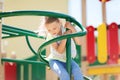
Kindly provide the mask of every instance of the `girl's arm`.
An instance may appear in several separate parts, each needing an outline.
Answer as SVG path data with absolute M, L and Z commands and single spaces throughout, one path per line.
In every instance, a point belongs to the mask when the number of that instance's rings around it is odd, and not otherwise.
M 73 38 L 75 42 L 77 45 L 81 45 L 80 38 L 81 37 L 75 37 Z M 73 33 L 77 32 L 77 31 L 73 29 L 72 32 Z
M 59 44 L 56 42 L 52 44 L 53 48 L 59 53 L 61 54 L 65 51 L 66 43 L 66 39 L 64 40 L 62 40 Z
M 70 22 L 66 22 L 65 27 L 65 28 L 69 28 L 67 29 L 71 30 L 72 33 L 76 33 L 77 32 L 75 28 L 74 29 L 74 25 L 73 27 Z M 77 45 L 81 45 L 80 38 L 81 37 L 75 37 L 73 38 L 75 42 Z
M 53 48 L 57 50 L 56 51 L 60 53 L 61 54 L 65 51 L 66 47 L 66 41 L 68 40 L 65 39 L 63 40 L 61 40 L 61 42 L 59 44 L 56 42 L 52 44 Z M 64 34 L 68 34 L 71 33 L 71 30 L 69 30 L 64 33 Z

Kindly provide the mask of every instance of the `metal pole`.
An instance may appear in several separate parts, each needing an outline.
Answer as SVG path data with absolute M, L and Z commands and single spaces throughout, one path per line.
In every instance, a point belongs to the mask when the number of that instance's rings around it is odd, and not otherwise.
M 4 67 L 1 63 L 1 60 L 0 61 L 0 80 L 4 80 Z M 0 59 L 2 58 L 1 47 L 1 41 L 2 29 L 2 19 L 0 19 Z M 0 12 L 2 12 L 3 8 L 3 0 L 0 0 Z
M 2 19 L 0 19 L 0 59 L 2 57 L 1 50 L 1 41 L 2 29 Z M 0 12 L 2 12 L 3 6 L 3 0 L 0 0 Z M 1 64 L 1 59 L 0 62 Z
M 82 14 L 81 17 L 82 15 L 82 25 L 85 26 L 86 26 L 86 0 L 82 0 L 82 12 L 81 10 Z
M 69 38 L 67 39 L 66 48 L 66 58 L 67 60 L 66 59 L 67 70 L 71 78 L 71 39 Z
M 81 10 L 82 14 L 82 16 L 81 14 L 82 18 L 82 24 L 85 28 L 86 27 L 86 23 L 87 19 L 86 14 L 86 4 L 87 0 L 81 0 L 82 2 L 81 1 L 82 5 L 81 3 L 82 10 L 81 8 L 82 12 Z M 81 38 L 81 48 L 80 46 L 81 50 L 80 53 L 81 51 L 81 58 L 87 55 L 86 52 L 87 54 L 86 47 L 87 49 L 86 44 L 86 36 L 85 36 Z M 80 62 L 82 70 L 84 74 L 87 74 L 87 70 L 86 69 L 88 66 L 87 61 L 81 61 L 81 64 Z
M 106 2 L 102 2 L 102 19 L 103 23 L 106 23 Z
M 81 4 L 82 2 L 81 9 L 82 7 L 81 11 L 82 9 L 81 13 L 82 11 L 82 16 L 81 14 L 82 18 L 82 24 L 85 28 L 86 26 L 86 19 L 87 21 L 86 12 L 86 0 L 82 0 Z M 82 52 L 81 57 L 86 56 L 85 52 L 86 53 L 87 53 L 86 50 L 86 36 L 85 36 L 81 38 L 81 54 Z

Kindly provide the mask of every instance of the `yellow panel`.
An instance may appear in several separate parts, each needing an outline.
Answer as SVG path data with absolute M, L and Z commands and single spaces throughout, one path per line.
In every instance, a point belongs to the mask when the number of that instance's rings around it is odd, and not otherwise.
M 106 25 L 104 23 L 102 24 L 97 28 L 98 32 L 98 36 L 97 41 L 98 39 L 98 61 L 101 63 L 105 63 L 107 60 L 107 38 Z
M 120 66 L 116 65 L 118 66 L 111 66 L 107 65 L 109 66 L 105 66 L 99 67 L 101 66 L 97 67 L 92 67 L 87 70 L 88 75 L 95 75 L 108 74 L 113 74 L 120 73 Z

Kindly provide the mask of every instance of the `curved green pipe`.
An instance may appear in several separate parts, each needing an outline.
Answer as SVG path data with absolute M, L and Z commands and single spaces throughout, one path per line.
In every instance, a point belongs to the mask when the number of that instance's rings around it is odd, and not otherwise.
M 82 25 L 78 23 L 80 22 L 78 22 L 72 17 L 68 15 L 61 13 L 54 12 L 46 11 L 39 11 L 33 10 L 35 11 L 31 10 L 33 11 L 28 10 L 26 11 L 17 11 L 5 12 L 1 12 L 0 14 L 0 18 L 10 17 L 17 16 L 30 16 L 28 15 L 33 16 L 49 16 L 53 17 L 66 19 L 68 21 L 73 22 L 80 27 L 81 27 L 82 31 L 83 30 L 85 29 L 81 26 Z
M 1 12 L 0 14 L 0 18 L 7 17 L 18 16 L 22 16 L 26 15 L 24 16 L 28 15 L 27 16 L 31 15 L 36 16 L 49 16 L 53 17 L 51 16 L 61 18 L 66 18 L 70 16 L 65 14 L 55 12 L 45 11 L 31 10 L 26 10 L 24 11 L 17 11 L 5 12 Z
M 83 32 L 79 32 L 71 34 L 64 35 L 53 39 L 46 42 L 41 45 L 38 50 L 39 57 L 46 63 L 48 64 L 48 61 L 44 59 L 42 55 L 41 54 L 43 48 L 48 45 L 52 43 L 63 39 L 70 38 L 74 37 L 83 36 L 86 34 L 86 29 L 77 21 L 72 17 L 68 15 L 60 13 L 47 11 L 15 11 L 11 12 L 1 12 L 0 14 L 0 18 L 6 17 L 19 16 L 26 16 L 30 15 L 37 16 L 49 16 L 53 17 L 66 19 L 68 21 L 75 23 L 82 31 Z M 32 51 L 36 54 L 36 53 L 33 49 Z M 86 80 L 88 79 L 89 80 L 87 77 Z M 28 44 L 29 46 L 29 41 Z
M 49 16 L 53 17 L 62 18 L 67 19 L 65 20 L 75 23 L 80 29 L 81 27 L 82 32 L 79 32 L 71 34 L 64 35 L 60 37 L 56 38 L 53 39 L 41 45 L 38 50 L 39 55 L 42 60 L 48 63 L 42 56 L 40 53 L 41 53 L 42 49 L 43 48 L 48 45 L 56 41 L 64 39 L 73 37 L 82 36 L 86 34 L 86 29 L 77 21 L 72 17 L 68 15 L 60 13 L 47 11 L 15 11 L 11 12 L 1 12 L 0 14 L 0 18 L 10 17 L 17 16 L 26 16 L 30 15 L 37 16 Z
M 35 53 L 35 51 L 32 47 L 29 41 L 29 40 L 28 36 L 25 36 L 27 44 L 28 44 L 28 46 L 32 52 L 36 55 L 38 55 L 36 51 Z
M 73 37 L 82 36 L 86 34 L 86 29 L 77 21 L 72 17 L 68 15 L 61 13 L 46 11 L 15 11 L 11 12 L 1 12 L 0 14 L 0 18 L 10 17 L 17 16 L 30 16 L 28 15 L 37 16 L 48 16 L 60 18 L 66 19 L 68 21 L 72 22 L 78 26 L 80 29 L 81 27 L 82 32 L 79 32 L 71 34 L 64 35 L 58 38 L 53 39 L 47 42 L 40 46 L 39 50 L 37 51 L 40 53 L 42 48 L 49 44 L 51 44 L 53 42 L 64 39 Z M 40 59 L 41 57 L 43 61 L 45 59 L 43 58 L 42 57 L 39 53 L 40 57 Z
M 12 12 L 1 12 L 0 14 L 0 18 L 10 17 L 17 16 L 26 16 L 30 15 L 35 16 L 48 16 L 60 18 L 66 19 L 68 21 L 72 22 L 78 26 L 80 29 L 81 27 L 82 32 L 79 32 L 71 34 L 64 35 L 60 37 L 53 39 L 41 45 L 38 50 L 39 55 L 42 60 L 48 63 L 42 56 L 40 53 L 41 53 L 42 49 L 43 48 L 47 45 L 48 45 L 56 41 L 68 38 L 82 36 L 86 34 L 86 29 L 77 21 L 72 17 L 68 15 L 61 13 L 46 11 L 14 11 Z
M 76 37 L 81 36 L 83 36 L 87 33 L 85 32 L 80 32 L 76 34 L 69 34 L 58 37 L 50 40 L 44 43 L 39 47 L 38 52 L 40 57 L 44 62 L 48 64 L 48 63 L 43 57 L 42 59 L 42 55 L 39 53 L 41 53 L 43 48 L 48 45 L 57 41 L 58 41 L 68 38 Z
M 36 37 L 44 39 L 46 38 L 42 36 L 38 36 L 35 32 L 28 30 L 17 28 L 16 29 L 14 25 L 14 27 L 6 25 L 2 25 L 2 31 L 11 32 L 14 34 L 19 35 L 28 35 L 34 37 Z

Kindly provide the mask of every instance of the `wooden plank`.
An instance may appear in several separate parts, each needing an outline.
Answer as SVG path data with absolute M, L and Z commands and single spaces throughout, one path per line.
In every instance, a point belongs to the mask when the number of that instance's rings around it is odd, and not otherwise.
M 98 44 L 98 60 L 100 63 L 104 63 L 107 62 L 107 55 L 108 57 L 107 50 L 107 38 L 106 25 L 104 22 L 102 25 L 101 23 L 100 27 L 99 25 L 97 29 L 98 31 L 98 38 L 97 36 Z
M 87 60 L 90 64 L 94 63 L 96 59 L 95 52 L 95 38 L 94 34 L 95 28 L 92 26 L 88 26 L 87 29 L 87 37 L 86 35 L 87 39 Z

